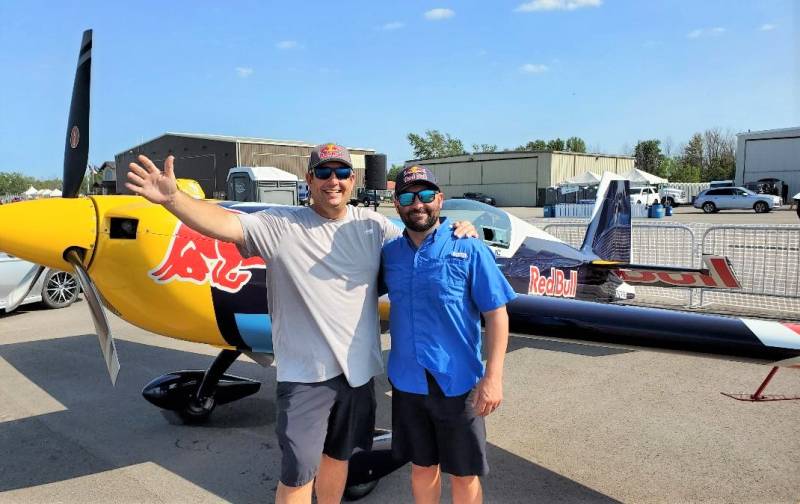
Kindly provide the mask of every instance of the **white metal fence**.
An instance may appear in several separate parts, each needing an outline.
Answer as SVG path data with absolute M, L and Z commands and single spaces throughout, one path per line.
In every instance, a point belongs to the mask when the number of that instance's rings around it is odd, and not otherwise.
M 555 218 L 590 218 L 595 204 L 575 203 L 562 203 L 554 205 Z M 637 218 L 644 218 L 648 217 L 648 210 L 646 205 L 642 204 L 632 204 L 631 207 L 632 213 L 632 217 Z
M 690 308 L 701 308 L 723 312 L 745 313 L 791 319 L 800 319 L 800 226 L 728 225 L 652 223 L 633 223 L 632 230 L 632 263 L 695 268 L 702 267 L 702 253 L 727 256 L 742 285 L 741 290 L 733 291 L 710 289 L 684 289 L 636 286 L 637 298 L 647 304 L 668 304 Z M 547 220 L 541 228 L 577 248 L 583 242 L 587 221 L 553 223 Z

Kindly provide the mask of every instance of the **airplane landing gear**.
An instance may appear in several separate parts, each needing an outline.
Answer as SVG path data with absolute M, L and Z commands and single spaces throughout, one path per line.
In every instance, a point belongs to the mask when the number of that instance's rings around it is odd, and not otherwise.
M 351 501 L 361 499 L 372 491 L 378 485 L 378 480 L 406 464 L 407 460 L 399 460 L 393 457 L 391 449 L 391 431 L 380 429 L 376 429 L 374 433 L 372 451 L 357 451 L 350 457 L 348 472 L 348 476 L 344 493 L 344 500 Z
M 148 383 L 142 391 L 144 398 L 158 407 L 175 412 L 186 424 L 196 424 L 206 422 L 216 405 L 231 402 L 256 393 L 260 388 L 260 382 L 224 373 L 242 352 L 232 350 L 222 350 L 207 371 L 197 370 L 186 370 L 165 374 Z

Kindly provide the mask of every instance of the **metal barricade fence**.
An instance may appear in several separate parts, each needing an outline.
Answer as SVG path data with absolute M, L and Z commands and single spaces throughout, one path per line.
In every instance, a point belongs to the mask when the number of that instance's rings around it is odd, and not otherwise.
M 590 218 L 594 207 L 593 203 L 562 203 L 554 205 L 554 217 L 559 218 Z M 648 217 L 648 207 L 643 204 L 631 204 L 632 218 L 644 218 Z
M 674 289 L 636 286 L 637 299 L 646 304 L 673 304 L 716 311 L 794 319 L 800 318 L 800 225 L 769 226 L 761 225 L 735 225 L 634 223 L 632 227 L 632 263 L 697 268 L 703 267 L 702 254 L 723 255 L 729 259 L 743 288 L 738 291 L 710 289 Z M 587 221 L 548 223 L 539 221 L 543 230 L 575 247 L 580 247 L 584 238 Z
M 756 314 L 762 314 L 796 319 L 800 317 L 800 226 L 794 225 L 777 226 L 755 225 L 718 225 L 707 227 L 702 236 L 700 253 L 723 255 L 729 258 L 742 286 L 740 291 L 701 290 L 700 305 L 705 306 L 722 306 L 734 309 L 743 308 Z
M 645 224 L 633 223 L 632 228 L 632 247 L 631 262 L 635 264 L 644 264 L 693 268 L 699 267 L 700 258 L 695 253 L 695 234 L 689 226 L 678 224 Z M 699 303 L 699 293 L 693 293 L 691 289 L 637 286 L 636 295 L 639 300 L 648 303 L 665 303 L 675 306 L 691 306 Z M 542 229 L 576 248 L 581 247 L 588 222 L 555 223 L 544 225 Z

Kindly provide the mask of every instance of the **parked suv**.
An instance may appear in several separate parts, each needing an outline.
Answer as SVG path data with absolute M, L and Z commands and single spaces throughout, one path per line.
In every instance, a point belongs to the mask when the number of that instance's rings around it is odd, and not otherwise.
M 742 187 L 724 187 L 722 188 L 714 188 L 705 190 L 698 195 L 693 204 L 694 208 L 701 208 L 706 213 L 711 213 L 726 209 L 752 209 L 757 213 L 761 213 L 768 212 L 774 208 L 782 206 L 781 198 L 777 196 L 765 194 L 757 194 Z
M 496 206 L 496 201 L 494 198 L 479 192 L 465 192 L 462 198 L 475 200 L 492 206 Z

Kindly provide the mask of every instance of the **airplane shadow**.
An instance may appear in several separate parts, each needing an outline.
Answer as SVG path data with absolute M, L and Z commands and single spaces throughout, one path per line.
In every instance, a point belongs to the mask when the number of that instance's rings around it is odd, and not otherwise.
M 156 464 L 222 499 L 233 502 L 271 502 L 279 475 L 280 452 L 274 433 L 275 409 L 274 394 L 275 370 L 247 362 L 236 362 L 229 371 L 233 374 L 263 381 L 262 388 L 256 395 L 217 408 L 206 425 L 194 427 L 166 421 L 160 410 L 146 402 L 141 396 L 142 387 L 158 375 L 180 369 L 206 369 L 213 357 L 117 340 L 118 353 L 123 365 L 115 388 L 111 386 L 94 335 L 72 337 L 0 346 L 0 357 L 64 406 L 66 410 L 0 423 L 0 492 L 62 481 L 147 462 Z M 493 473 L 486 480 L 487 502 L 492 502 L 491 495 L 502 496 L 502 502 L 558 501 L 563 502 L 616 502 L 611 498 L 500 448 L 489 446 L 489 458 Z M 408 468 L 386 477 L 365 502 L 405 502 L 396 495 L 410 495 Z M 376 381 L 379 427 L 390 427 L 390 398 L 385 393 L 390 387 L 384 375 Z

